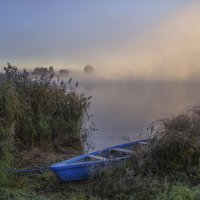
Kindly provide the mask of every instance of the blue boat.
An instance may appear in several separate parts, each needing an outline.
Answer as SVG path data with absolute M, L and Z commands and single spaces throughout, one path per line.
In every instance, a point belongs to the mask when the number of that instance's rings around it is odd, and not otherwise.
M 91 153 L 89 153 L 67 160 L 49 166 L 49 169 L 53 171 L 62 181 L 73 181 L 90 179 L 92 175 L 93 175 L 99 172 L 102 167 L 107 166 L 114 163 L 118 163 L 126 160 L 130 157 L 134 150 L 138 145 L 144 145 L 148 143 L 148 142 L 147 138 L 146 140 L 140 140 L 136 141 L 118 145 L 107 148 L 100 151 L 96 151 Z

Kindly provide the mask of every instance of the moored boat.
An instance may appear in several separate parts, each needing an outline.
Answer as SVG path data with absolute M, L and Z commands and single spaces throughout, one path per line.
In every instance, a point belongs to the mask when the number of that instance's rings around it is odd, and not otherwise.
M 53 171 L 62 181 L 68 181 L 85 180 L 91 178 L 92 174 L 97 173 L 103 167 L 109 165 L 113 163 L 118 163 L 126 160 L 130 157 L 134 150 L 138 145 L 144 145 L 148 143 L 148 142 L 147 138 L 146 140 L 140 140 L 123 144 L 118 145 L 106 148 L 102 150 L 93 152 L 78 156 L 74 158 L 57 163 L 50 166 L 49 169 Z

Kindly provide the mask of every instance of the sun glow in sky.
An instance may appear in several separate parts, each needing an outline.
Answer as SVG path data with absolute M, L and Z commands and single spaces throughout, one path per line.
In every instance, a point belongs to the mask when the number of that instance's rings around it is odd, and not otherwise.
M 52 65 L 56 67 L 68 68 L 74 70 L 81 70 L 87 64 L 93 65 L 100 74 L 109 78 L 113 78 L 128 77 L 138 79 L 162 79 L 173 80 L 198 79 L 200 72 L 199 60 L 200 58 L 200 27 L 199 23 L 200 15 L 200 2 L 193 0 L 168 0 L 164 1 L 156 0 L 83 0 L 7 0 L 0 0 L 0 65 L 3 66 L 8 61 L 15 65 L 28 68 L 39 66 L 47 66 Z

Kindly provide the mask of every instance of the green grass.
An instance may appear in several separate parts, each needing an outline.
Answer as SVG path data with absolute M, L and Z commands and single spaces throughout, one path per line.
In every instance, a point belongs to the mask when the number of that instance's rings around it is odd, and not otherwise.
M 182 185 L 179 183 L 177 183 L 177 184 L 169 186 L 165 192 L 166 193 L 162 193 L 159 195 L 157 197 L 158 200 L 199 200 L 200 198 L 200 186 L 192 187 L 190 187 L 186 185 Z

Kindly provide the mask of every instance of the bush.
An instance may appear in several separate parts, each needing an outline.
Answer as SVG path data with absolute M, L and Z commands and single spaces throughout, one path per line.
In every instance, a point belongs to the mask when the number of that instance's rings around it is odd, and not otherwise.
M 126 163 L 117 167 L 108 168 L 98 177 L 96 182 L 92 183 L 92 187 L 90 187 L 95 194 L 98 193 L 103 199 L 127 199 L 134 198 L 138 200 L 151 200 L 158 199 L 158 194 L 162 194 L 169 190 L 167 188 L 176 183 L 185 184 L 187 187 L 175 187 L 171 189 L 167 199 L 197 199 L 196 194 L 200 192 L 186 189 L 200 184 L 200 107 L 195 107 L 190 109 L 189 109 L 179 116 L 169 119 L 160 120 L 160 124 L 153 134 L 148 145 L 138 148 L 133 154 L 130 160 Z
M 149 145 L 146 150 L 146 155 L 144 166 L 145 167 L 139 166 L 141 171 L 142 168 L 144 174 L 146 170 L 150 173 L 159 175 L 163 176 L 179 173 L 185 173 L 190 180 L 193 185 L 200 184 L 200 167 L 199 169 L 200 160 L 200 107 L 195 107 L 176 117 L 171 119 L 166 119 L 161 121 L 162 125 L 155 133 Z

